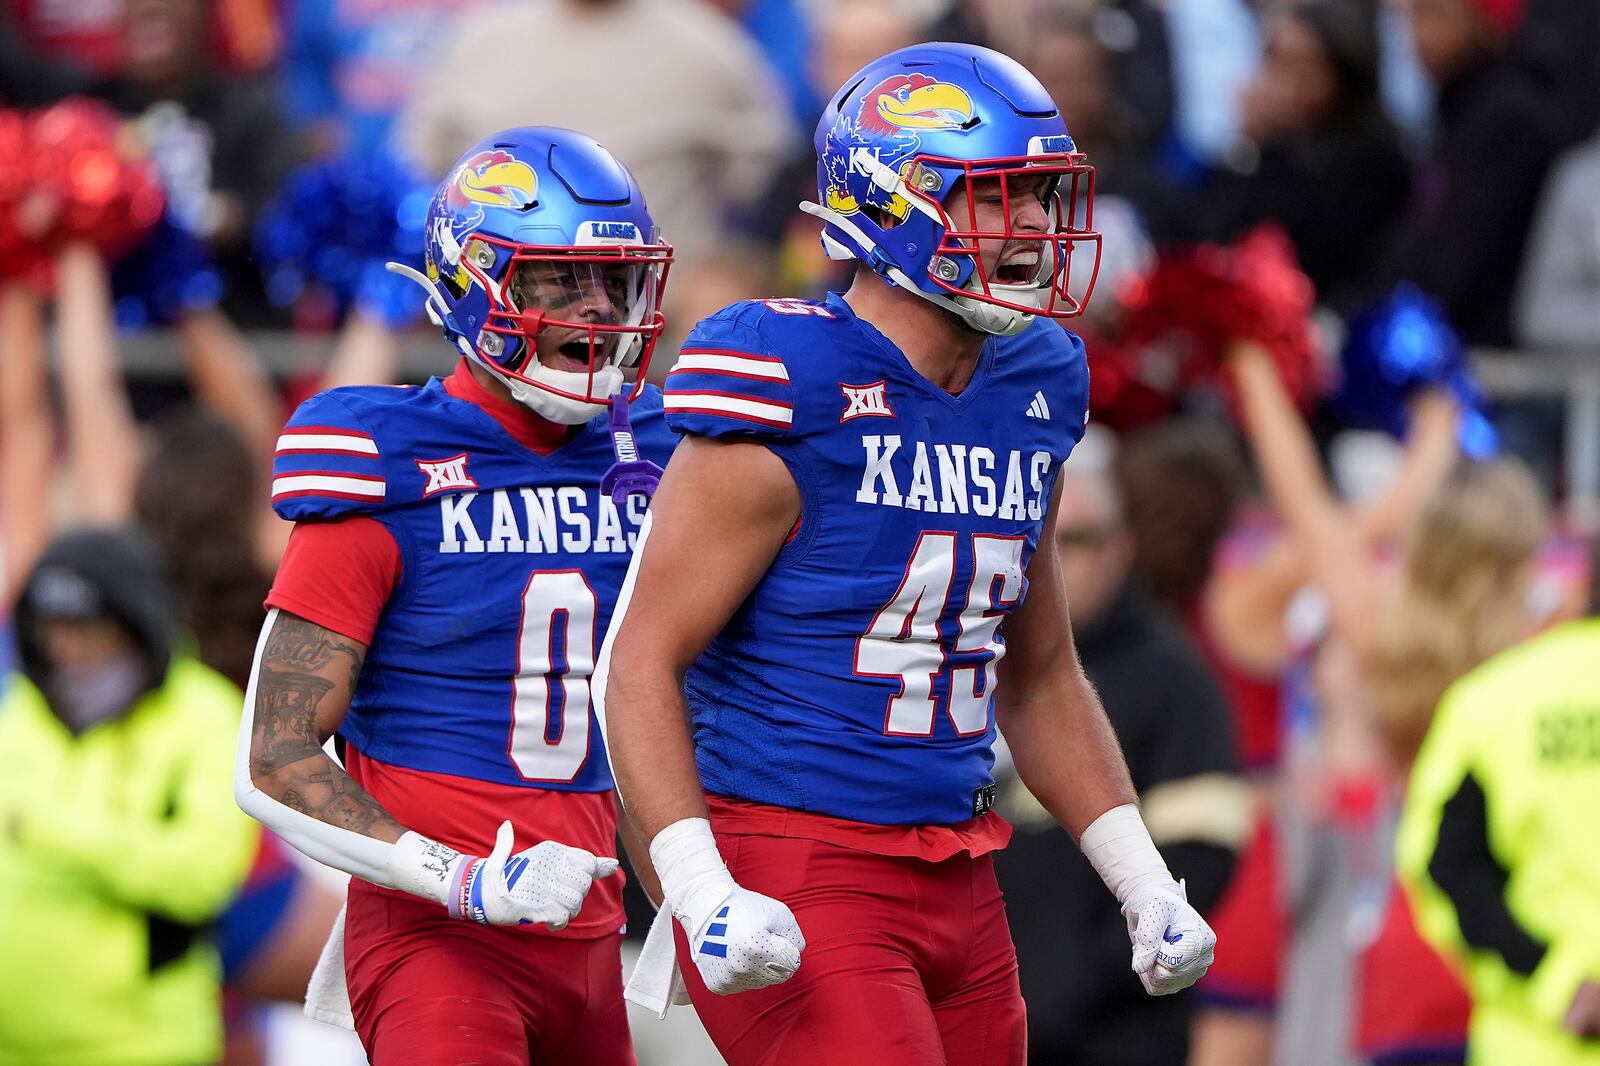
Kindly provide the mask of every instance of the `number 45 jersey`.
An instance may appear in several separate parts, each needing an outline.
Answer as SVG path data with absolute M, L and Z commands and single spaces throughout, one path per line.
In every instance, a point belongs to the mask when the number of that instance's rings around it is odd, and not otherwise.
M 512 818 L 520 848 L 547 838 L 614 855 L 612 778 L 590 702 L 590 677 L 648 502 L 636 494 L 620 509 L 598 486 L 614 455 L 604 415 L 571 434 L 485 392 L 463 365 L 453 376 L 421 387 L 342 387 L 303 402 L 280 436 L 274 468 L 273 508 L 297 524 L 269 603 L 370 645 L 341 732 L 351 774 L 406 826 L 462 849 L 487 854 L 501 819 Z M 662 418 L 659 391 L 651 387 L 631 407 L 636 444 L 644 457 L 664 465 L 676 440 Z M 512 434 L 512 428 L 538 426 L 565 443 L 543 455 Z
M 665 384 L 666 420 L 681 433 L 760 441 L 785 463 L 803 498 L 800 524 L 751 595 L 690 670 L 685 682 L 702 782 L 709 793 L 843 819 L 886 825 L 954 825 L 984 812 L 992 792 L 995 666 L 1005 652 L 1004 620 L 1026 596 L 1025 571 L 1037 545 L 1059 467 L 1085 430 L 1088 373 L 1081 341 L 1055 323 L 1041 319 L 1015 338 L 989 337 L 970 382 L 958 395 L 947 394 L 917 372 L 895 346 L 836 295 L 821 303 L 781 300 L 735 304 L 698 324 Z

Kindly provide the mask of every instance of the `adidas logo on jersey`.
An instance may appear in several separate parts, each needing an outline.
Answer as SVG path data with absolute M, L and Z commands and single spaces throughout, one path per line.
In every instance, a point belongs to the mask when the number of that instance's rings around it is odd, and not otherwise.
M 1000 456 L 989 447 L 916 441 L 903 447 L 901 435 L 865 435 L 861 438 L 865 454 L 862 480 L 855 496 L 856 502 L 946 514 L 973 514 L 1005 520 L 1042 520 L 1046 506 L 1046 481 L 1054 463 L 1049 452 L 1039 451 L 1027 454 L 1012 449 Z
M 1026 412 L 1028 416 L 1046 421 L 1050 421 L 1050 410 L 1042 390 L 1036 393 Z
M 894 417 L 894 412 L 886 400 L 886 382 L 880 381 L 860 386 L 841 383 L 840 388 L 848 404 L 840 418 L 841 423 L 860 417 Z

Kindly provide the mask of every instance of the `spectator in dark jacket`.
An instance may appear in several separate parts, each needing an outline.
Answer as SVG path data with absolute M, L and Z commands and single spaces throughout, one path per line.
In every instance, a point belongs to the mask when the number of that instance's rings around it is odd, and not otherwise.
M 1286 229 L 1322 301 L 1338 308 L 1348 303 L 1367 282 L 1383 246 L 1371 238 L 1393 226 L 1403 208 L 1410 177 L 1399 140 L 1380 103 L 1375 15 L 1368 3 L 1318 0 L 1280 13 L 1270 22 L 1263 61 L 1244 93 L 1241 107 L 1244 142 L 1234 151 L 1231 169 L 1217 175 L 1195 206 L 1198 237 L 1228 241 L 1261 222 L 1277 222 Z
M 1443 302 L 1450 319 L 1470 344 L 1505 345 L 1511 342 L 1510 311 L 1513 289 L 1540 191 L 1561 139 L 1562 127 L 1547 90 L 1506 47 L 1520 20 L 1522 0 L 1412 0 L 1412 21 L 1419 59 L 1438 92 L 1436 131 L 1432 153 L 1417 174 L 1410 213 L 1396 236 L 1378 280 L 1382 290 L 1401 280 L 1411 280 Z
M 1186 878 L 1189 899 L 1203 912 L 1216 902 L 1227 883 L 1250 817 L 1249 798 L 1235 768 L 1234 744 L 1224 699 L 1177 623 L 1130 577 L 1134 542 L 1122 521 L 1118 490 L 1088 441 L 1061 475 L 1062 496 L 1053 547 L 1059 551 L 1080 654 L 1122 744 L 1148 826 L 1171 867 Z M 1127 964 L 1123 922 L 1113 899 L 1073 843 L 1017 781 L 1008 784 L 1003 807 L 1017 830 L 1009 847 L 996 855 L 997 874 L 1007 897 L 1029 1016 L 1030 1062 L 1103 1066 L 1167 1066 L 1185 1061 L 1191 997 L 1148 997 Z

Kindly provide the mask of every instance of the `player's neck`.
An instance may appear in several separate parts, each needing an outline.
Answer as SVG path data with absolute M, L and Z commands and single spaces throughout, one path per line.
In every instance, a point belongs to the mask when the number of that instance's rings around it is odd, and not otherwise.
M 494 374 L 470 359 L 463 358 L 461 364 L 481 391 L 480 397 L 465 396 L 481 407 L 521 444 L 542 455 L 548 454 L 568 441 L 580 427 L 560 425 L 543 417 L 515 399 L 507 385 Z M 463 390 L 447 381 L 446 389 L 461 397 Z
M 868 270 L 860 270 L 844 298 L 858 317 L 869 323 L 900 349 L 911 366 L 936 386 L 952 394 L 960 392 L 969 382 L 981 355 L 987 336 L 971 329 L 952 313 L 901 288 L 890 286 Z

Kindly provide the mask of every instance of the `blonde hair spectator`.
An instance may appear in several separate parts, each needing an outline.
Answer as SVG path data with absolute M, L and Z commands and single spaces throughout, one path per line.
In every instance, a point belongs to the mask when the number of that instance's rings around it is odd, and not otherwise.
M 1486 463 L 1464 463 L 1437 489 L 1405 541 L 1400 579 L 1381 618 L 1369 651 L 1366 674 L 1375 713 L 1398 763 L 1409 763 L 1421 742 L 1440 697 L 1450 684 L 1490 656 L 1527 636 L 1534 622 L 1526 609 L 1536 555 L 1548 529 L 1547 508 L 1530 472 L 1516 460 L 1500 459 Z

